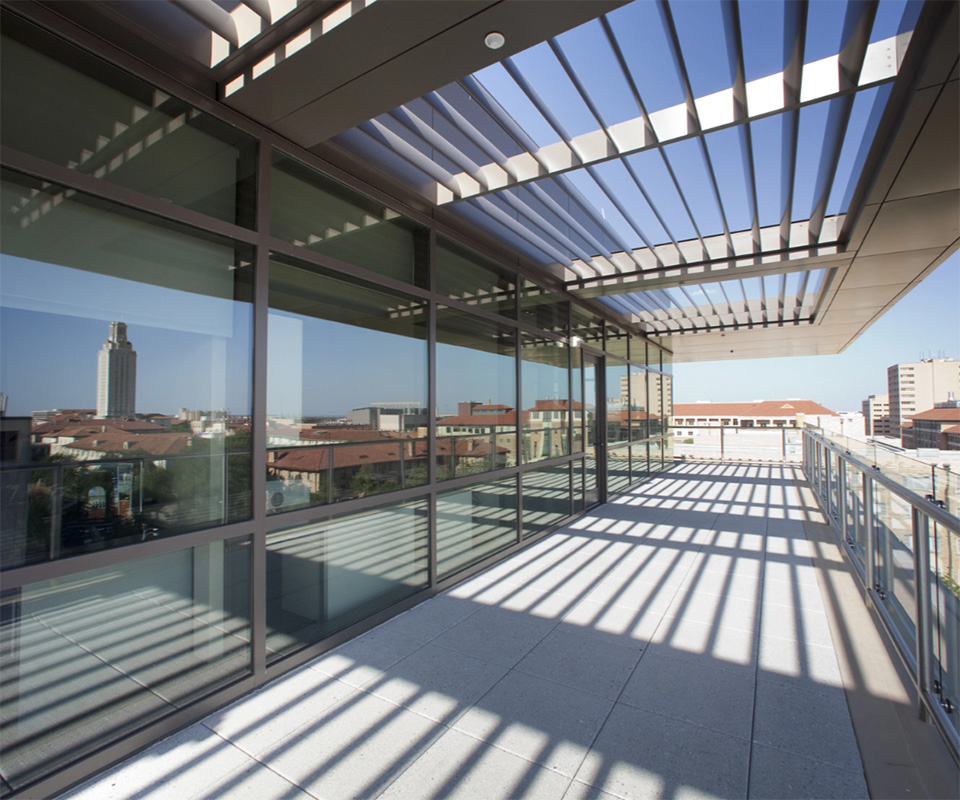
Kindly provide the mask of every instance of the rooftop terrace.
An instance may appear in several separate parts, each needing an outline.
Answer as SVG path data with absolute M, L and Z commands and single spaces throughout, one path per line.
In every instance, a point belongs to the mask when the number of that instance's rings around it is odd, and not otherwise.
M 798 467 L 784 465 L 686 464 L 670 470 L 478 575 L 287 675 L 66 795 L 71 800 L 118 798 L 447 798 L 822 797 L 945 797 L 955 793 L 957 771 L 935 729 L 918 721 L 910 681 L 878 630 Z

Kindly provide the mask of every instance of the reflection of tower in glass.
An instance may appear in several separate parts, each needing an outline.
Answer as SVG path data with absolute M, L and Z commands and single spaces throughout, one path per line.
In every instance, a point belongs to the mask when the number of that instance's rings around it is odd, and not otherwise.
M 136 353 L 127 337 L 127 325 L 122 322 L 112 322 L 110 326 L 110 336 L 98 353 L 97 417 L 124 417 L 133 416 L 135 412 L 136 378 Z

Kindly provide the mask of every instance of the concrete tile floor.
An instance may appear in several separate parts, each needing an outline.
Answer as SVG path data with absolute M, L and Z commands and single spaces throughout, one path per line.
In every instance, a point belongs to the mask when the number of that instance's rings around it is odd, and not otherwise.
M 692 464 L 674 468 L 486 571 L 254 693 L 66 795 L 69 800 L 243 798 L 459 798 L 706 798 L 865 797 L 869 796 L 804 522 L 823 520 L 795 467 Z

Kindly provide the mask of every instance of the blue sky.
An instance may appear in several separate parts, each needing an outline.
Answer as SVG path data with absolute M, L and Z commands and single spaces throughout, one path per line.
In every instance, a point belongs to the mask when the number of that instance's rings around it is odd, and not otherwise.
M 9 414 L 22 414 L 48 407 L 92 407 L 96 400 L 96 355 L 113 320 L 125 321 L 138 356 L 138 411 L 173 413 L 179 408 L 229 407 L 234 413 L 249 413 L 251 313 L 248 305 L 6 256 L 3 274 L 4 306 L 0 321 L 0 391 L 10 394 Z M 676 365 L 676 401 L 809 397 L 837 410 L 858 409 L 863 397 L 884 391 L 888 365 L 938 354 L 960 358 L 960 258 L 955 255 L 840 355 Z M 371 331 L 355 331 L 351 337 L 324 331 L 307 335 L 289 326 L 271 341 L 270 413 L 338 413 L 376 401 L 426 401 L 423 370 L 403 365 L 421 362 L 423 343 L 387 342 Z M 651 112 L 684 100 L 655 3 L 634 3 L 609 15 L 647 107 Z M 638 113 L 596 20 L 562 36 L 559 43 L 586 84 L 607 124 L 620 122 Z M 731 85 L 730 64 L 716 44 L 721 19 L 718 2 L 671 4 L 694 95 L 703 95 Z M 597 122 L 565 78 L 547 44 L 542 44 L 514 57 L 534 86 L 554 110 L 571 136 L 595 129 Z M 747 2 L 740 5 L 748 81 L 783 68 L 782 7 L 779 3 Z M 738 135 L 733 130 L 710 133 L 705 141 L 722 188 L 720 202 L 732 229 L 747 227 L 751 216 Z M 780 212 L 781 121 L 776 117 L 751 122 L 761 225 L 776 223 Z M 705 179 L 703 154 L 693 141 L 669 143 L 664 149 L 704 235 L 722 229 L 721 210 L 711 192 L 698 191 Z M 658 152 L 646 151 L 630 157 L 631 164 L 652 194 L 677 239 L 696 234 Z M 828 105 L 821 102 L 802 111 L 794 216 L 803 217 L 814 201 L 814 178 Z M 499 64 L 477 75 L 538 143 L 547 144 L 559 138 Z M 869 90 L 856 100 L 828 213 L 840 211 L 875 99 L 884 100 L 884 90 Z M 805 62 L 836 53 L 845 2 L 811 2 Z M 622 166 L 612 161 L 596 168 L 655 242 L 667 236 Z M 464 369 L 458 382 L 441 386 L 438 401 L 445 412 L 462 399 L 513 403 L 511 398 L 494 397 L 483 370 Z M 631 247 L 641 245 L 639 237 L 609 204 L 588 175 L 571 173 L 570 181 L 602 210 L 606 218 Z M 902 0 L 881 3 L 871 39 L 876 40 L 896 33 L 904 7 Z M 636 47 L 633 31 L 644 32 L 644 47 Z
M 893 364 L 918 361 L 921 357 L 942 356 L 960 359 L 960 253 L 956 252 L 842 353 L 837 355 L 724 361 L 674 365 L 675 402 L 716 401 L 746 401 L 759 399 L 804 398 L 819 402 L 834 411 L 859 411 L 863 400 L 869 395 L 886 393 L 886 369 Z

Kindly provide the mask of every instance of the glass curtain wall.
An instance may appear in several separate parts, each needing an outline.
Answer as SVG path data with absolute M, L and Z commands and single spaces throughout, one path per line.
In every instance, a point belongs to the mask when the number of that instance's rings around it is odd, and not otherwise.
M 190 709 L 224 703 L 277 674 L 473 572 L 596 503 L 607 472 L 612 493 L 661 468 L 659 434 L 669 402 L 669 375 L 642 338 L 556 293 L 424 215 L 331 178 L 309 153 L 270 141 L 179 84 L 156 86 L 3 11 L 3 141 L 0 288 L 0 510 L 2 514 L 0 628 L 2 780 L 17 793 L 56 773 L 66 785 L 83 777 L 97 750 L 139 737 L 168 735 L 189 721 Z

